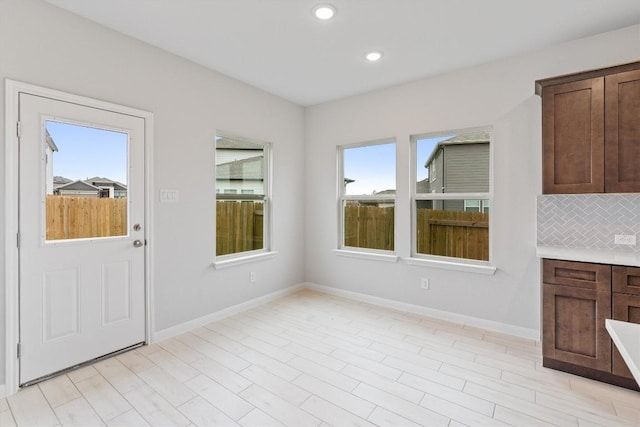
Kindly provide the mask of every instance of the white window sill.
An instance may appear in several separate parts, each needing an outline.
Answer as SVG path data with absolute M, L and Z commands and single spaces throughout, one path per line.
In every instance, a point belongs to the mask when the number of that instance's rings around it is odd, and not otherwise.
M 442 260 L 418 258 L 409 257 L 411 258 L 402 258 L 407 264 L 421 266 L 457 271 L 475 273 L 489 275 L 494 275 L 497 269 L 493 266 L 487 263 L 478 264 L 470 262 L 458 261 Z
M 350 250 L 338 249 L 334 249 L 333 252 L 340 256 L 355 258 L 380 261 L 394 263 L 398 261 L 398 256 L 389 254 L 369 252 Z
M 242 256 L 243 255 L 226 259 L 219 260 L 214 262 L 213 265 L 215 269 L 220 269 L 243 264 L 253 262 L 269 259 L 273 258 L 279 252 L 273 251 L 268 252 L 264 252 Z

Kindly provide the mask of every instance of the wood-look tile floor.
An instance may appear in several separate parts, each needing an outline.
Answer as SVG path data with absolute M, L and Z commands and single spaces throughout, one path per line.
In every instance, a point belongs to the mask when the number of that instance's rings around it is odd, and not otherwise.
M 0 401 L 0 426 L 12 426 L 236 426 L 452 426 L 510 425 L 521 426 L 640 426 L 640 393 L 542 368 L 540 343 L 418 316 L 305 290 L 184 334 L 94 364 L 25 389 Z

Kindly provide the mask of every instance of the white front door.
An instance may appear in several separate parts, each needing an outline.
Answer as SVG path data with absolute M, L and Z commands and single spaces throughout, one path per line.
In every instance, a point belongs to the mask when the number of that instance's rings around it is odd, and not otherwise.
M 144 167 L 144 119 L 124 114 L 20 92 L 19 99 L 20 140 L 19 163 L 19 260 L 20 384 L 24 385 L 67 368 L 145 341 L 146 320 L 145 286 Z

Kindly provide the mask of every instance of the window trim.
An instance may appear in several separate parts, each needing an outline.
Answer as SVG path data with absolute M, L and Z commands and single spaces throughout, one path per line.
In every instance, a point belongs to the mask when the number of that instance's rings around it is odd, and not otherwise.
M 214 177 L 214 186 L 215 190 L 220 190 L 217 188 L 216 157 L 216 152 L 218 141 L 223 137 L 245 141 L 262 146 L 263 156 L 263 180 L 264 194 L 244 194 L 240 193 L 232 194 L 215 191 L 215 204 L 219 200 L 256 201 L 263 201 L 263 248 L 249 251 L 238 252 L 222 255 L 217 255 L 217 249 L 216 245 L 217 235 L 216 233 L 213 244 L 213 253 L 214 259 L 213 266 L 217 269 L 259 260 L 272 258 L 278 253 L 273 249 L 272 238 L 272 213 L 273 209 L 272 194 L 272 177 L 273 169 L 272 148 L 272 143 L 251 138 L 239 136 L 233 133 L 229 133 L 225 131 L 217 130 L 214 145 L 213 155 Z M 216 209 L 214 209 L 214 226 L 217 222 Z
M 396 194 L 366 195 L 345 195 L 346 187 L 344 169 L 344 151 L 347 149 L 388 144 L 393 144 L 395 149 L 394 176 L 395 190 L 397 194 L 397 142 L 395 137 L 391 137 L 350 144 L 337 145 L 337 211 L 338 225 L 337 246 L 336 253 L 340 255 L 362 258 L 390 260 L 392 257 L 394 263 L 397 259 L 397 248 L 398 232 L 396 212 Z M 394 250 L 385 250 L 347 246 L 344 243 L 344 203 L 347 201 L 391 201 L 394 205 Z M 372 257 L 367 257 L 370 253 Z
M 410 257 L 404 258 L 406 262 L 413 265 L 426 265 L 439 268 L 488 274 L 494 274 L 496 269 L 492 264 L 494 247 L 493 231 L 494 227 L 494 215 L 489 215 L 489 261 L 417 253 L 417 202 L 425 200 L 461 200 L 468 199 L 489 200 L 489 206 L 493 206 L 494 166 L 494 131 L 493 126 L 481 126 L 478 127 L 448 130 L 410 135 L 410 172 L 411 180 L 410 184 L 411 222 L 411 246 Z M 480 132 L 490 132 L 489 149 L 489 191 L 485 193 L 417 193 L 417 144 L 419 140 L 453 134 L 457 135 Z M 429 171 L 429 178 L 431 178 L 431 171 Z

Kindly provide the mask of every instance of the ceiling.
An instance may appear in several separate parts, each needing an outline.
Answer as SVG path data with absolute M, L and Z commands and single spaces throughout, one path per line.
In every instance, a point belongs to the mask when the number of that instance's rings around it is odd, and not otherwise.
M 301 105 L 308 106 L 451 71 L 542 48 L 554 44 L 640 23 L 640 0 L 326 0 L 337 8 L 337 15 L 330 22 L 319 21 L 312 16 L 311 9 L 321 0 L 45 0 L 50 3 L 128 35 Z M 385 56 L 377 63 L 368 63 L 363 56 L 368 49 L 382 50 Z

